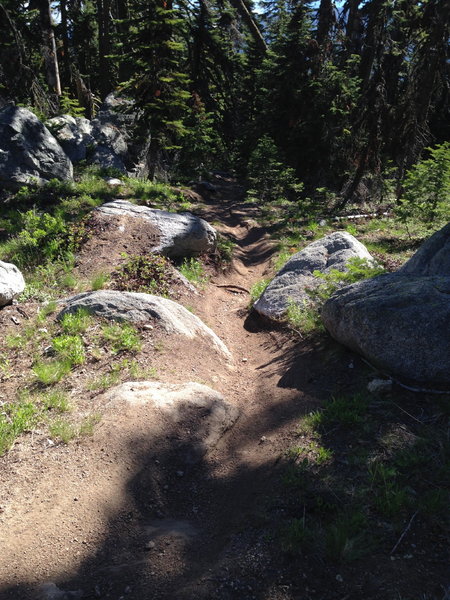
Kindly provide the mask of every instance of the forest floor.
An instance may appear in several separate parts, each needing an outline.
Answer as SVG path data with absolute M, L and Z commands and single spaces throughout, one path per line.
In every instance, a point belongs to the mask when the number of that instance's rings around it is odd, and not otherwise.
M 234 357 L 231 366 L 198 342 L 175 341 L 169 337 L 144 347 L 136 357 L 142 367 L 152 365 L 163 382 L 199 381 L 216 389 L 241 410 L 237 423 L 199 463 L 181 471 L 171 452 L 171 441 L 181 434 L 176 430 L 155 432 L 141 413 L 106 411 L 100 392 L 85 393 L 82 384 L 97 367 L 88 365 L 79 374 L 74 396 L 79 412 L 91 405 L 103 416 L 91 435 L 65 444 L 53 443 L 43 431 L 24 435 L 0 461 L 0 600 L 26 600 L 38 598 L 44 589 L 47 598 L 96 598 L 146 600 L 426 600 L 448 598 L 448 576 L 445 535 L 440 525 L 410 510 L 402 511 L 395 528 L 390 519 L 378 516 L 367 524 L 363 545 L 359 537 L 348 532 L 325 552 L 318 541 L 321 531 L 305 527 L 312 511 L 315 525 L 348 503 L 363 479 L 361 462 L 348 460 L 348 448 L 370 450 L 375 440 L 409 436 L 413 420 L 424 414 L 423 398 L 394 385 L 389 396 L 397 408 L 385 419 L 383 399 L 375 398 L 372 419 L 376 424 L 368 437 L 336 427 L 319 441 L 335 452 L 334 467 L 329 467 L 331 453 L 313 467 L 305 489 L 298 457 L 317 458 L 318 436 L 311 429 L 298 427 L 302 420 L 334 398 L 356 395 L 377 375 L 369 366 L 325 336 L 303 339 L 285 327 L 267 327 L 248 311 L 250 286 L 273 272 L 274 242 L 256 220 L 258 208 L 244 202 L 236 182 L 223 182 L 214 198 L 206 202 L 200 215 L 236 244 L 232 265 L 223 272 L 215 273 L 199 294 L 181 298 L 226 344 Z M 33 313 L 35 305 L 7 306 L 2 312 L 3 329 L 14 327 L 10 317 L 24 321 L 23 312 Z M 424 411 L 431 418 L 441 414 L 435 406 Z

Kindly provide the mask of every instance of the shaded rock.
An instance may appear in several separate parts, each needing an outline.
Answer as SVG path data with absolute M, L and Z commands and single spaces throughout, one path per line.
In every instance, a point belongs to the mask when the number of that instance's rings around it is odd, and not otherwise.
M 22 293 L 25 288 L 25 282 L 22 274 L 18 268 L 13 264 L 0 261 L 0 307 L 10 303 L 13 299 L 13 298 Z
M 62 590 L 56 586 L 56 584 L 49 582 L 50 583 L 45 583 L 39 586 L 38 591 L 38 596 L 39 600 L 79 600 L 83 598 L 84 594 L 82 590 L 70 591 L 66 591 Z
M 0 186 L 14 190 L 18 190 L 22 186 L 28 184 L 36 184 L 41 185 L 54 178 L 61 180 L 71 180 L 73 175 L 72 164 L 55 138 L 37 117 L 27 109 L 11 105 L 9 105 L 0 110 Z
M 374 379 L 368 383 L 367 388 L 368 391 L 374 394 L 382 394 L 389 393 L 392 389 L 392 379 Z
M 291 301 L 301 305 L 310 298 L 306 290 L 315 288 L 323 281 L 319 278 L 313 276 L 313 272 L 317 270 L 327 273 L 334 269 L 345 272 L 348 261 L 353 258 L 361 258 L 373 262 L 373 258 L 364 246 L 349 233 L 338 231 L 312 243 L 299 252 L 292 256 L 267 287 L 262 295 L 255 303 L 253 307 L 259 314 L 271 319 L 282 319 L 285 315 Z
M 170 423 L 180 425 L 185 430 L 187 424 L 189 438 L 180 442 L 178 450 L 182 456 L 184 462 L 192 464 L 198 461 L 207 451 L 215 446 L 225 432 L 232 427 L 239 415 L 238 408 L 225 401 L 222 395 L 207 386 L 198 383 L 190 382 L 183 384 L 171 384 L 156 382 L 128 382 L 111 389 L 105 395 L 111 407 L 126 403 L 135 407 L 147 405 L 152 406 L 156 414 L 150 417 L 153 424 L 158 413 L 163 415 L 166 429 L 168 418 Z
M 89 158 L 89 162 L 104 168 L 112 167 L 124 173 L 130 165 L 129 149 L 128 145 L 131 141 L 131 131 L 136 119 L 136 111 L 132 110 L 134 104 L 132 100 L 110 93 L 100 107 L 97 116 L 91 123 L 91 132 L 95 142 L 95 148 L 93 153 Z
M 159 242 L 155 246 L 148 248 L 148 252 L 157 252 L 170 257 L 175 258 L 210 252 L 216 247 L 216 232 L 205 220 L 188 213 L 180 214 L 136 205 L 124 200 L 114 200 L 103 205 L 96 210 L 102 214 L 114 216 L 123 215 L 146 220 L 154 225 L 160 232 Z
M 216 350 L 228 359 L 232 356 L 225 345 L 212 330 L 203 323 L 198 317 L 176 302 L 161 297 L 143 293 L 123 292 L 108 290 L 82 293 L 65 300 L 65 308 L 59 313 L 58 319 L 67 313 L 72 313 L 83 308 L 96 315 L 107 319 L 128 321 L 134 323 L 154 323 L 162 327 L 167 333 L 182 335 L 190 339 L 194 339 L 198 336 L 208 339 Z
M 398 271 L 399 273 L 415 275 L 438 275 L 450 277 L 450 223 L 435 233 L 427 240 L 423 243 L 419 249 Z
M 383 275 L 348 286 L 336 292 L 325 304 L 322 310 L 322 319 L 330 334 L 338 341 L 366 358 L 371 364 L 408 384 L 431 388 L 450 389 L 450 277 L 410 275 L 401 272 Z
M 74 117 L 70 115 L 61 115 L 48 120 L 45 124 L 58 141 L 66 154 L 73 163 L 86 159 L 88 147 L 94 144 L 94 139 L 91 133 L 92 127 L 89 120 L 81 117 Z

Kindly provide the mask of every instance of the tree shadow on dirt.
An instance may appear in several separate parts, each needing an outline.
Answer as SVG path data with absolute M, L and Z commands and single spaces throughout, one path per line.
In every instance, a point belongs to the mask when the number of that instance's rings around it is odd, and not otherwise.
M 110 520 L 108 534 L 103 542 L 81 566 L 74 577 L 66 578 L 63 573 L 54 581 L 59 588 L 74 593 L 53 597 L 59 600 L 77 598 L 76 591 L 83 590 L 83 598 L 138 599 L 177 599 L 238 598 L 242 600 L 265 597 L 266 589 L 273 585 L 273 567 L 266 552 L 255 558 L 254 565 L 247 552 L 261 543 L 262 530 L 258 521 L 268 491 L 272 485 L 277 464 L 273 459 L 260 461 L 256 466 L 246 465 L 237 460 L 238 466 L 232 464 L 237 456 L 247 451 L 245 440 L 257 440 L 274 432 L 281 420 L 296 419 L 304 413 L 304 403 L 277 402 L 268 410 L 261 413 L 256 420 L 246 424 L 239 437 L 233 439 L 233 430 L 221 444 L 227 444 L 231 463 L 222 475 L 223 465 L 216 462 L 215 456 L 204 456 L 196 465 L 185 461 L 197 451 L 187 438 L 180 438 L 180 426 L 169 429 L 159 438 L 147 439 L 137 438 L 129 445 L 134 462 L 140 464 L 126 484 L 128 500 Z M 24 599 L 40 597 L 24 584 L 0 588 L 0 599 Z

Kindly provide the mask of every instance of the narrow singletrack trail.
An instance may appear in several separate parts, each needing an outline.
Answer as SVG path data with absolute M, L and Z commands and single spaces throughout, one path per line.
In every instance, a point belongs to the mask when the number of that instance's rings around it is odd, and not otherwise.
M 57 598 L 96 598 L 146 600 L 166 600 L 228 599 L 289 600 L 299 598 L 277 561 L 275 546 L 266 537 L 268 514 L 264 504 L 278 483 L 277 468 L 295 434 L 298 418 L 316 408 L 318 393 L 330 393 L 335 385 L 332 373 L 319 375 L 317 356 L 286 331 L 263 329 L 248 312 L 250 286 L 268 275 L 275 246 L 265 231 L 253 219 L 255 208 L 242 202 L 239 186 L 230 180 L 219 185 L 214 200 L 206 204 L 201 215 L 236 244 L 232 267 L 214 277 L 194 303 L 194 310 L 224 341 L 233 355 L 233 364 L 226 368 L 211 361 L 210 379 L 227 400 L 240 407 L 240 416 L 236 424 L 201 462 L 181 472 L 171 461 L 171 455 L 156 455 L 144 423 L 137 423 L 125 415 L 111 427 L 99 427 L 92 440 L 58 450 L 53 456 L 15 451 L 9 460 L 7 474 L 16 473 L 17 490 L 11 490 L 13 510 L 6 510 L 0 523 L 4 534 L 0 562 L 1 600 L 36 598 L 36 589 L 43 583 L 55 583 L 61 590 L 82 591 L 82 595 L 53 596 Z M 196 355 L 192 346 L 191 373 L 177 374 L 187 382 L 196 374 Z M 35 461 L 24 482 L 20 479 L 24 461 Z M 166 438 L 179 435 L 175 431 L 166 433 Z

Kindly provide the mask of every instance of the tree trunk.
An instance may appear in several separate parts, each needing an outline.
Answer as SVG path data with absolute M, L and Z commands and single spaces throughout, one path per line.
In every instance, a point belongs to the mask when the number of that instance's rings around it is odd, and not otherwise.
M 109 57 L 111 50 L 110 23 L 111 5 L 111 0 L 97 0 L 98 43 L 99 57 L 99 88 L 103 99 L 113 88 L 112 82 L 111 63 Z
M 257 25 L 249 9 L 243 0 L 231 0 L 231 3 L 238 12 L 241 17 L 248 27 L 256 45 L 264 55 L 267 51 L 267 46 L 262 34 Z
M 61 88 L 58 63 L 56 51 L 56 43 L 51 20 L 51 11 L 50 0 L 30 0 L 29 9 L 38 9 L 40 17 L 40 24 L 43 41 L 42 47 L 45 65 L 45 72 L 47 84 L 55 92 L 58 97 L 61 95 Z
M 67 7 L 67 0 L 60 0 L 61 24 L 62 29 L 63 53 L 64 77 L 65 85 L 68 85 L 70 81 L 70 67 L 69 44 L 68 22 Z

